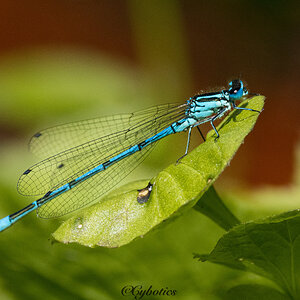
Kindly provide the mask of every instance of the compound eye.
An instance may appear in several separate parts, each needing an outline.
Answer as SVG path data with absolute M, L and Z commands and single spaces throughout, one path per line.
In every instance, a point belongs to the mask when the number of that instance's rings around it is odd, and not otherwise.
M 229 92 L 231 94 L 235 94 L 239 91 L 235 89 L 234 89 L 230 89 Z
M 241 81 L 237 79 L 233 80 L 231 83 L 231 87 L 229 91 L 230 94 L 237 94 L 238 92 L 242 87 Z

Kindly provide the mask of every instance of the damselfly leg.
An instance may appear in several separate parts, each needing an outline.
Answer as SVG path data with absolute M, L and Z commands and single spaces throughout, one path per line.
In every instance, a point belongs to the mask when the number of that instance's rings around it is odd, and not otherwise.
M 234 109 L 243 110 L 251 111 L 260 113 L 263 111 L 260 111 L 248 108 L 238 107 L 236 106 L 234 102 L 233 103 L 232 102 L 233 106 Z
M 176 164 L 177 165 L 181 159 L 187 155 L 189 147 L 190 141 L 190 139 L 192 127 L 193 126 L 189 127 L 188 132 L 188 136 L 186 149 L 185 154 L 181 156 L 181 157 L 177 159 Z

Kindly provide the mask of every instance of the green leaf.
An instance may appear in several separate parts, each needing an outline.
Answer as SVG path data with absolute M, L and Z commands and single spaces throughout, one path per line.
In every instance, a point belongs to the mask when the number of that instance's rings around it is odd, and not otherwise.
M 196 204 L 193 208 L 211 219 L 227 231 L 228 230 L 238 224 L 240 224 L 240 222 L 225 205 L 222 200 L 217 193 L 213 186 L 210 187 L 204 194 Z
M 112 192 L 103 198 L 101 202 L 83 210 L 76 216 L 65 221 L 53 234 L 54 239 L 60 242 L 67 243 L 73 242 L 92 247 L 97 245 L 108 247 L 117 247 L 127 244 L 137 237 L 141 237 L 165 221 L 180 214 L 185 210 L 195 205 L 196 203 L 228 164 L 246 136 L 252 129 L 259 115 L 257 112 L 235 110 L 220 124 L 219 129 L 220 137 L 216 142 L 214 133 L 210 132 L 206 141 L 182 159 L 179 164 L 172 164 L 151 180 L 153 187 L 149 200 L 142 205 L 137 202 L 138 190 L 146 187 L 149 181 L 140 181 L 128 184 Z M 256 96 L 249 101 L 244 101 L 240 106 L 248 106 L 257 110 L 261 110 L 264 102 L 264 96 Z M 217 209 L 215 219 L 219 217 Z M 215 215 L 211 212 L 211 216 Z
M 241 300 L 239 299 L 248 300 L 257 300 L 261 299 L 268 300 L 291 300 L 289 299 L 291 298 L 286 295 L 281 293 L 273 288 L 261 285 L 255 284 L 248 285 L 244 284 L 245 285 L 240 285 L 232 288 L 228 291 L 226 295 L 223 299 L 226 300 Z
M 265 277 L 273 281 L 287 293 L 293 299 L 300 299 L 300 210 L 295 210 L 262 220 L 247 223 L 236 226 L 221 238 L 213 250 L 209 255 L 196 255 L 195 257 L 201 260 L 225 265 L 236 269 L 247 270 Z

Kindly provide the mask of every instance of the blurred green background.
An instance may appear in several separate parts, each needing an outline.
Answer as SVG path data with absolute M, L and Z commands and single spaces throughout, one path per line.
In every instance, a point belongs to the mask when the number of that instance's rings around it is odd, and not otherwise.
M 27 0 L 22 2 L 1 0 L 0 16 L 0 217 L 4 217 L 30 203 L 34 198 L 20 196 L 15 188 L 19 175 L 38 160 L 26 150 L 27 141 L 37 130 L 70 121 L 117 113 L 130 112 L 158 104 L 183 101 L 198 92 L 219 86 L 225 86 L 231 78 L 240 77 L 247 82 L 250 91 L 263 94 L 267 97 L 265 109 L 254 129 L 216 185 L 226 202 L 243 221 L 300 206 L 299 96 L 297 92 L 299 83 L 299 1 L 233 1 L 137 1 L 55 0 L 51 1 Z M 224 232 L 209 220 L 192 209 L 167 227 L 119 249 L 86 248 L 74 245 L 51 244 L 48 239 L 62 220 L 40 220 L 33 214 L 0 235 L 0 299 L 122 299 L 121 290 L 124 285 L 142 285 L 145 289 L 152 285 L 154 289 L 168 288 L 177 290 L 176 299 L 221 299 L 228 288 L 245 281 L 261 282 L 260 278 L 207 263 L 200 263 L 192 259 L 192 252 L 209 252 Z M 127 180 L 149 178 L 182 155 L 187 140 L 184 133 L 161 142 L 146 161 Z M 192 137 L 193 148 L 201 142 L 197 134 Z

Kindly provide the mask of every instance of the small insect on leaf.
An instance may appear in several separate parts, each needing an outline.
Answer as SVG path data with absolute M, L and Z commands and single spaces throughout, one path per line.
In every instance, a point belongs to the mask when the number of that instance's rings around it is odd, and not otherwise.
M 152 189 L 153 185 L 149 182 L 149 183 L 146 188 L 140 189 L 137 191 L 139 192 L 137 198 L 138 203 L 142 204 L 147 202 L 151 194 Z

